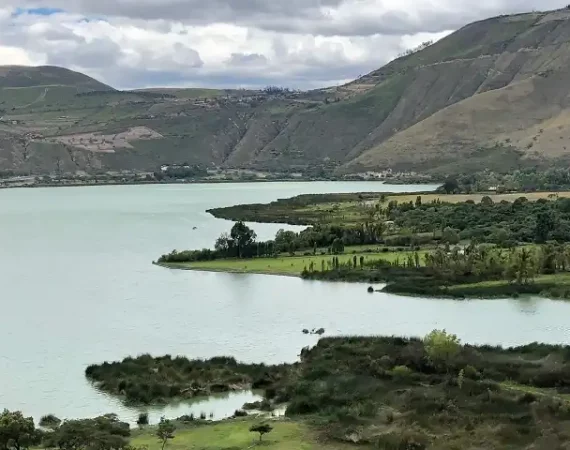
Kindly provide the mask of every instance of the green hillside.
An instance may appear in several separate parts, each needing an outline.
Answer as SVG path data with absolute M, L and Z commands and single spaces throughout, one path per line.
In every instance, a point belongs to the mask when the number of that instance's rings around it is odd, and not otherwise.
M 552 165 L 570 160 L 570 84 L 568 80 L 570 61 L 570 9 L 503 16 L 470 24 L 438 42 L 416 50 L 344 86 L 306 92 L 152 88 L 128 92 L 117 91 L 86 76 L 61 68 L 0 67 L 0 169 L 36 173 L 129 169 L 134 170 L 155 170 L 161 163 L 197 163 L 211 167 L 277 170 L 323 166 L 344 173 L 386 169 L 446 173 L 486 168 L 503 171 L 530 165 Z
M 0 66 L 0 88 L 22 88 L 38 86 L 49 86 L 60 85 L 73 87 L 77 88 L 78 92 L 113 90 L 113 88 L 83 74 L 59 67 L 51 66 L 30 67 L 24 66 Z

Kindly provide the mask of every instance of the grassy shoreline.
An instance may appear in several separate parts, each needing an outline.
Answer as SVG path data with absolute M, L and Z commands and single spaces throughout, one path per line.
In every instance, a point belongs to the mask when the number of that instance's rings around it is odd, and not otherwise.
M 183 270 L 200 272 L 281 276 L 332 282 L 352 282 L 366 284 L 385 284 L 381 292 L 405 296 L 463 299 L 491 299 L 515 297 L 529 295 L 543 296 L 554 300 L 559 299 L 566 299 L 570 290 L 570 273 L 537 276 L 531 283 L 515 284 L 505 280 L 482 281 L 471 283 L 450 285 L 433 287 L 429 289 L 420 290 L 411 284 L 406 286 L 386 279 L 374 279 L 373 274 L 366 271 L 354 270 L 350 272 L 357 277 L 353 278 L 347 276 L 331 279 L 324 277 L 303 277 L 303 273 L 290 270 L 280 270 L 276 268 L 263 268 L 251 265 L 253 260 L 246 260 L 227 259 L 205 262 L 167 263 L 153 263 L 157 266 L 173 270 Z M 260 258 L 263 262 L 296 259 L 306 261 L 309 257 L 288 257 L 284 258 Z M 321 260 L 320 256 L 314 256 L 312 260 Z M 351 259 L 353 255 L 344 255 L 346 259 Z M 397 253 L 403 257 L 407 256 L 403 253 Z M 370 278 L 365 277 L 370 274 Z

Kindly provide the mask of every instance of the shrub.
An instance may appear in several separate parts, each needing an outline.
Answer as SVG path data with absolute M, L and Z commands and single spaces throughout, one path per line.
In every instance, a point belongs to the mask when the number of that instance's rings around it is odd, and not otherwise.
M 140 413 L 137 420 L 137 425 L 141 426 L 148 425 L 149 423 L 149 417 L 148 413 L 144 412 L 145 413 Z
M 480 374 L 473 366 L 469 365 L 468 365 L 463 368 L 464 375 L 465 377 L 474 380 L 476 380 L 480 378 Z
M 437 367 L 442 367 L 448 370 L 451 363 L 461 350 L 460 341 L 455 334 L 449 334 L 444 330 L 434 330 L 424 338 L 424 347 L 432 363 Z
M 53 414 L 49 414 L 44 416 L 40 417 L 39 425 L 44 428 L 54 428 L 58 427 L 61 423 L 61 420 Z
M 402 379 L 408 378 L 413 372 L 411 369 L 406 366 L 401 365 L 399 366 L 395 366 L 391 371 L 395 378 Z
M 428 448 L 429 440 L 424 434 L 415 432 L 413 431 L 406 430 L 398 432 L 392 432 L 384 434 L 376 438 L 375 448 L 386 450 L 423 450 Z

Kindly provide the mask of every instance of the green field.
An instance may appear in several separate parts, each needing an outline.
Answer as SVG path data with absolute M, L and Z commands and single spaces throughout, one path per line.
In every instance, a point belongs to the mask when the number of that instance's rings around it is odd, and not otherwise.
M 332 259 L 332 255 L 317 255 L 307 256 L 283 256 L 275 258 L 233 259 L 226 259 L 210 261 L 177 263 L 166 263 L 161 265 L 166 267 L 178 269 L 212 271 L 219 272 L 242 273 L 250 273 L 280 275 L 299 276 L 304 268 L 308 268 L 312 261 L 316 270 L 321 270 L 322 261 L 326 263 Z M 362 252 L 362 247 L 347 247 L 344 254 L 337 256 L 342 264 L 356 257 L 358 263 L 362 255 L 367 260 L 374 260 L 383 259 L 392 262 L 398 259 L 403 262 L 410 256 L 413 256 L 414 252 L 407 251 L 399 252 L 394 251 L 386 252 L 378 252 L 372 253 Z M 423 257 L 427 251 L 419 251 L 420 259 L 423 263 Z
M 258 434 L 249 432 L 250 425 L 258 423 L 255 419 L 248 418 L 241 420 L 232 420 L 214 423 L 210 425 L 189 426 L 176 431 L 174 439 L 168 442 L 164 450 L 190 450 L 194 449 L 207 450 L 237 450 L 249 448 L 258 444 Z M 271 450 L 344 450 L 355 447 L 329 442 L 320 442 L 314 432 L 305 423 L 279 419 L 270 421 L 273 431 L 263 437 L 263 441 L 259 447 Z M 139 431 L 134 431 L 131 445 L 136 448 L 143 447 L 149 450 L 161 450 L 161 444 L 154 434 L 154 428 L 150 427 Z

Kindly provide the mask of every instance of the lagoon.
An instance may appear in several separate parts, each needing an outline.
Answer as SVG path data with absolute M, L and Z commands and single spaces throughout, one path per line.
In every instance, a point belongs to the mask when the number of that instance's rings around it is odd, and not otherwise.
M 94 389 L 82 375 L 86 365 L 142 353 L 184 355 L 192 358 L 230 355 L 245 361 L 275 363 L 295 360 L 302 347 L 315 344 L 317 336 L 303 335 L 300 330 L 324 327 L 327 335 L 366 334 L 422 335 L 434 328 L 446 328 L 468 342 L 512 345 L 535 341 L 570 344 L 570 303 L 535 298 L 521 299 L 460 301 L 401 297 L 385 294 L 368 294 L 364 285 L 316 282 L 286 277 L 167 270 L 150 263 L 161 254 L 175 249 L 208 248 L 219 234 L 232 226 L 205 213 L 208 208 L 242 203 L 267 202 L 304 193 L 379 191 L 405 192 L 429 190 L 435 186 L 390 186 L 379 183 L 338 182 L 288 183 L 262 183 L 88 187 L 51 189 L 17 189 L 0 191 L 0 280 L 2 288 L 0 323 L 0 408 L 19 409 L 35 417 L 51 412 L 63 418 L 89 417 L 114 411 L 129 422 L 135 420 L 140 409 L 127 407 Z M 253 393 L 238 393 L 221 398 L 197 399 L 197 403 L 151 408 L 151 418 L 204 412 L 220 419 L 255 397 Z M 261 239 L 271 238 L 281 226 L 277 224 L 252 224 Z

